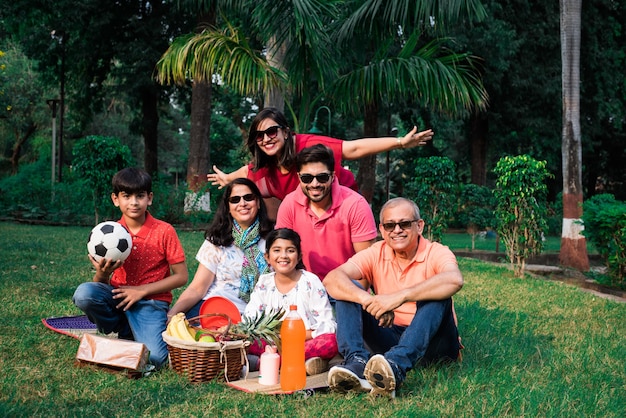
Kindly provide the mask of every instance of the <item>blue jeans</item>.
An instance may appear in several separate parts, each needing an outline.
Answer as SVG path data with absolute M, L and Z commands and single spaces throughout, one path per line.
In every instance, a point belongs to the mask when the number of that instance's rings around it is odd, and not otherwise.
M 456 360 L 459 352 L 458 330 L 455 324 L 452 309 L 452 300 L 450 298 L 440 301 L 430 301 L 416 302 L 418 310 L 408 327 L 394 325 L 390 328 L 379 327 L 377 319 L 362 309 L 361 304 L 337 300 L 335 304 L 336 317 L 338 326 L 337 335 L 339 351 L 347 361 L 356 356 L 366 360 L 370 357 L 370 353 L 365 346 L 365 342 L 375 354 L 384 354 L 385 358 L 391 363 L 399 383 L 403 382 L 407 372 L 417 365 L 424 365 L 443 360 Z
M 120 338 L 133 340 L 145 344 L 150 353 L 149 361 L 157 367 L 163 366 L 168 358 L 168 350 L 161 334 L 166 328 L 167 315 L 169 304 L 163 301 L 141 299 L 137 302 L 126 312 L 115 307 L 120 302 L 113 298 L 113 287 L 105 283 L 93 282 L 86 282 L 78 286 L 73 296 L 73 303 L 86 314 L 89 319 L 96 325 L 99 331 L 105 334 L 116 332 Z

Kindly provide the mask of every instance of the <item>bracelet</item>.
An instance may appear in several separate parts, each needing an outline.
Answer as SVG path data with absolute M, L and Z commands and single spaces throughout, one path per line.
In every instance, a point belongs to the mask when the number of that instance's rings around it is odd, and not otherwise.
M 397 138 L 397 143 L 400 148 L 404 149 L 404 146 L 401 141 L 401 138 Z

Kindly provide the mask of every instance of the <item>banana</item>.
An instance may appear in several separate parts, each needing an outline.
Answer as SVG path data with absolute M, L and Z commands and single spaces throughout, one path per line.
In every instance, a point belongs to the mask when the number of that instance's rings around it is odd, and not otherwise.
M 175 323 L 174 318 L 172 317 L 166 328 L 166 332 L 169 336 L 176 337 L 176 335 L 174 329 L 175 328 L 173 324 Z
M 178 333 L 178 338 L 188 341 L 195 341 L 195 340 L 194 336 L 190 333 L 187 327 L 187 323 L 186 319 L 182 313 L 182 317 L 177 321 L 175 325 L 177 333 Z

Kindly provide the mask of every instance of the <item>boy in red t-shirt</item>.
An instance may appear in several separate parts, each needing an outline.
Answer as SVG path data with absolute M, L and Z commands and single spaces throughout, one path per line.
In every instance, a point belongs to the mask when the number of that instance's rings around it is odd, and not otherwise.
M 164 366 L 168 357 L 167 347 L 160 334 L 166 329 L 167 315 L 172 298 L 171 290 L 185 285 L 189 277 L 183 249 L 175 230 L 169 223 L 155 219 L 146 211 L 153 198 L 151 176 L 143 170 L 135 168 L 126 168 L 116 173 L 112 180 L 113 192 L 111 196 L 114 205 L 120 208 L 122 215 L 119 221 L 132 235 L 132 250 L 126 261 L 115 261 L 108 259 L 98 261 L 88 256 L 96 271 L 92 281 L 80 284 L 74 293 L 73 301 L 97 326 L 99 331 L 106 334 L 117 332 L 120 338 L 138 341 L 146 345 L 150 353 L 150 362 L 157 367 Z

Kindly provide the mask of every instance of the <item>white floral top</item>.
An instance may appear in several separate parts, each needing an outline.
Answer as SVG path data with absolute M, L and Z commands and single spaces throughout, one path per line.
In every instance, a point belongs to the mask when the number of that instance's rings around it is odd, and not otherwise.
M 204 300 L 212 296 L 221 296 L 227 298 L 237 305 L 239 311 L 243 314 L 247 303 L 239 298 L 239 291 L 243 259 L 243 251 L 234 245 L 227 247 L 216 246 L 207 240 L 205 240 L 197 253 L 196 258 L 202 265 L 215 274 L 215 278 L 203 299 Z M 265 239 L 260 239 L 257 245 L 262 254 L 265 252 Z
M 290 305 L 297 305 L 297 311 L 304 321 L 306 329 L 311 329 L 313 338 L 326 333 L 336 333 L 336 323 L 330 303 L 324 285 L 315 274 L 301 269 L 302 274 L 295 287 L 286 294 L 281 293 L 276 287 L 274 279 L 274 272 L 261 275 L 250 297 L 250 300 L 243 315 L 254 318 L 264 311 L 276 311 L 282 308 L 288 313 Z

